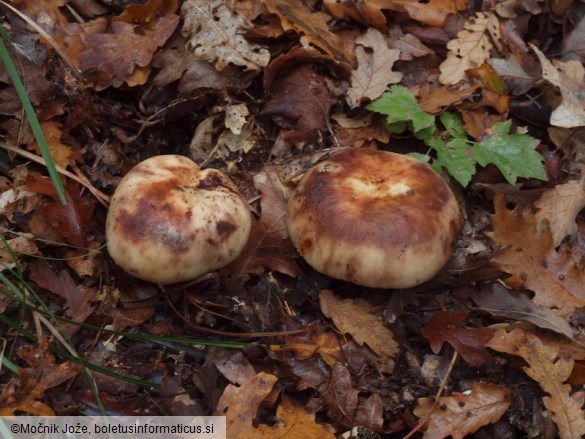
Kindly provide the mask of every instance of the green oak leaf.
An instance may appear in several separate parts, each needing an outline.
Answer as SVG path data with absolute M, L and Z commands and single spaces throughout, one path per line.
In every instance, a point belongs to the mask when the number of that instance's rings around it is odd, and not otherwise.
M 497 122 L 487 136 L 472 148 L 474 158 L 482 167 L 492 163 L 498 168 L 509 183 L 515 184 L 518 177 L 535 178 L 542 180 L 547 180 L 546 174 L 543 163 L 543 158 L 535 149 L 535 141 L 532 137 L 522 134 L 508 134 L 511 126 L 511 121 Z

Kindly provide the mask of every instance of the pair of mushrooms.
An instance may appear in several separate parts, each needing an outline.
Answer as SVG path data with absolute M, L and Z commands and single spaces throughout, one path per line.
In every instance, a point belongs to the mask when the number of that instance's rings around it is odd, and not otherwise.
M 314 269 L 331 277 L 370 287 L 385 288 L 408 288 L 429 280 L 441 270 L 451 256 L 452 246 L 459 232 L 459 207 L 454 195 L 444 180 L 427 165 L 413 158 L 385 151 L 348 149 L 334 155 L 307 171 L 288 203 L 287 221 L 290 238 L 299 252 Z M 251 216 L 247 202 L 232 181 L 220 171 L 213 169 L 202 170 L 192 161 L 182 156 L 164 155 L 151 158 L 137 165 L 123 178 L 115 192 L 107 215 L 106 232 L 109 253 L 119 266 L 135 277 L 161 284 L 168 284 L 192 279 L 225 266 L 239 255 L 247 243 L 251 227 Z

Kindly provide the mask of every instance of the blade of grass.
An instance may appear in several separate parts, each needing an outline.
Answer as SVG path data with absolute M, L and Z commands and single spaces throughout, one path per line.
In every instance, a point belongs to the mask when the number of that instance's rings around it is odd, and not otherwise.
M 64 187 L 56 168 L 40 124 L 22 81 L 6 46 L 5 42 L 10 43 L 10 39 L 4 28 L 0 26 L 0 59 L 5 65 L 10 78 L 21 101 L 35 138 L 38 144 L 48 172 L 60 202 L 64 205 L 67 204 Z

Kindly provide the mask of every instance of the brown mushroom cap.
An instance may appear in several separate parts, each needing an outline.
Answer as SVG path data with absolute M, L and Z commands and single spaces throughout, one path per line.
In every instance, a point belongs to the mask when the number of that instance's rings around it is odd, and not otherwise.
M 381 288 L 408 288 L 429 280 L 440 271 L 451 257 L 452 246 L 460 230 L 459 206 L 451 190 L 444 180 L 427 165 L 411 157 L 389 152 L 373 150 L 348 149 L 334 155 L 309 170 L 303 178 L 288 203 L 288 232 L 297 250 L 315 270 L 332 277 L 365 286 Z
M 220 171 L 213 169 L 201 170 L 198 165 L 185 157 L 174 155 L 160 155 L 143 161 L 128 172 L 119 184 L 112 198 L 106 221 L 106 234 L 109 254 L 120 267 L 137 278 L 161 284 L 168 284 L 192 279 L 225 266 L 240 254 L 249 237 L 251 226 L 251 216 L 247 202 L 230 179 Z

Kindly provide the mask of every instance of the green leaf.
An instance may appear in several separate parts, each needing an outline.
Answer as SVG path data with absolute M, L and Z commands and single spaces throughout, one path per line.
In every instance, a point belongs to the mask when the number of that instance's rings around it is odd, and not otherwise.
M 509 183 L 515 184 L 518 177 L 535 178 L 542 180 L 547 180 L 546 174 L 543 163 L 543 158 L 535 149 L 535 139 L 527 135 L 521 134 L 508 134 L 511 126 L 511 121 L 496 123 L 490 132 L 487 138 L 483 139 L 480 143 L 473 146 L 473 156 L 482 167 L 492 163 L 498 168 Z
M 437 153 L 437 158 L 434 164 L 439 165 L 447 169 L 450 175 L 464 187 L 469 183 L 472 177 L 476 173 L 475 161 L 470 153 L 470 142 L 464 139 L 453 139 L 446 144 L 437 142 L 433 147 Z
M 413 127 L 415 133 L 425 128 L 431 127 L 435 125 L 435 120 L 434 116 L 423 111 L 410 91 L 405 86 L 391 86 L 390 91 L 385 93 L 378 99 L 367 105 L 367 109 L 386 115 L 388 124 L 392 124 L 400 121 L 412 121 Z
M 453 138 L 458 139 L 467 139 L 467 135 L 464 128 L 464 124 L 460 114 L 451 112 L 443 112 L 440 117 L 441 122 L 447 131 Z

